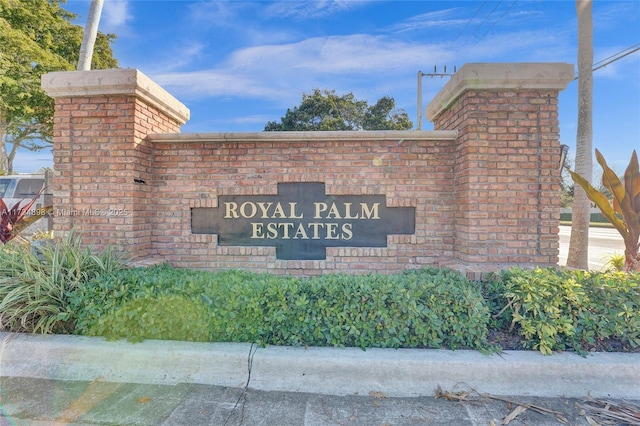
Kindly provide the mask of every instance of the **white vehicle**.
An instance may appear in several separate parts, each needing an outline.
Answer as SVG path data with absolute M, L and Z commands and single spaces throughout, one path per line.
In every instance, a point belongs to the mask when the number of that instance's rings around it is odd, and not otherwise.
M 22 174 L 14 175 L 0 176 L 0 195 L 9 210 L 17 203 L 21 201 L 20 205 L 23 206 L 36 196 L 45 185 L 45 174 Z M 45 217 L 40 220 L 25 230 L 25 234 L 31 234 L 38 230 L 50 230 L 52 225 L 50 218 Z M 43 191 L 40 195 L 38 199 L 33 205 L 30 210 L 36 210 L 51 204 L 51 197 Z

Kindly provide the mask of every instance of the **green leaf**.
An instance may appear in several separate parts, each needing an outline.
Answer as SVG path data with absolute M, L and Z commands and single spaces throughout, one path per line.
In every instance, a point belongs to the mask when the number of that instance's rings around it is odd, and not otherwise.
M 614 210 L 605 195 L 592 186 L 588 181 L 572 171 L 568 170 L 573 180 L 583 188 L 588 198 L 595 203 L 602 213 L 617 230 L 622 235 L 625 240 L 629 238 L 629 233 L 623 220 L 620 220 L 616 215 Z

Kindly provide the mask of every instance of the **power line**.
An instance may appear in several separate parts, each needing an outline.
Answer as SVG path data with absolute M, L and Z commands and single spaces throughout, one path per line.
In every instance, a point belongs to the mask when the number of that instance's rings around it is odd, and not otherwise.
M 458 35 L 449 45 L 447 49 L 448 50 L 456 43 L 470 24 L 475 18 L 487 2 L 487 0 L 485 0 L 476 11 L 470 20 L 468 21 L 467 22 L 462 30 Z
M 497 8 L 501 5 L 503 1 L 501 0 L 496 4 L 496 5 L 485 17 L 482 21 L 472 32 L 470 36 L 471 37 L 479 30 L 490 17 Z
M 620 53 L 630 49 L 637 48 L 635 47 L 640 46 L 640 43 L 638 43 L 625 49 L 620 52 L 614 54 L 598 62 L 594 63 L 594 66 L 596 66 L 603 62 L 604 62 L 620 54 Z
M 481 23 L 474 28 L 467 38 L 472 42 L 471 46 L 475 46 L 480 42 L 481 38 L 487 35 L 493 28 L 513 7 L 518 1 L 514 1 L 506 7 L 500 16 L 492 22 L 488 29 L 477 39 L 474 42 L 473 38 L 474 34 L 478 33 L 485 24 L 494 13 L 505 0 L 499 0 L 493 8 L 484 18 Z
M 593 69 L 592 67 L 592 72 L 602 68 L 627 56 L 639 50 L 640 50 L 640 42 L 638 44 L 631 46 L 604 59 L 595 63 Z M 574 81 L 578 79 L 578 74 L 576 71 Z
M 483 35 L 482 37 L 486 36 L 491 30 L 511 9 L 516 3 L 514 0 L 509 6 L 496 21 L 494 21 L 492 25 L 489 28 Z

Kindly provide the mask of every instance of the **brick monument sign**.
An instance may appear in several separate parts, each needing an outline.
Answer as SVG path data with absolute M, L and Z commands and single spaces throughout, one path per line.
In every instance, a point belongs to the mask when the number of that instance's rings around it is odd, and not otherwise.
M 434 124 L 434 131 L 180 133 L 180 128 L 189 118 L 189 109 L 136 69 L 59 72 L 43 75 L 43 89 L 55 99 L 53 204 L 55 231 L 64 232 L 76 228 L 85 243 L 100 247 L 111 245 L 124 250 L 136 261 L 165 261 L 177 266 L 216 270 L 230 268 L 307 275 L 335 272 L 390 272 L 430 265 L 447 266 L 465 271 L 469 277 L 511 265 L 557 265 L 558 255 L 560 156 L 558 117 L 558 94 L 574 77 L 573 65 L 558 63 L 485 63 L 464 65 L 429 104 L 425 114 Z

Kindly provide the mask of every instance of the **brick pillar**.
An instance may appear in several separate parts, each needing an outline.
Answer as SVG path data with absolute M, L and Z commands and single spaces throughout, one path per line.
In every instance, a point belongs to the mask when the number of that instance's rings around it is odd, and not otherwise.
M 558 261 L 558 237 L 560 193 L 558 95 L 574 77 L 573 65 L 561 63 L 485 63 L 464 65 L 451 79 L 426 108 L 426 116 L 434 123 L 434 130 L 458 130 L 454 191 L 457 202 L 455 217 L 455 257 L 457 261 L 467 263 L 507 263 L 556 265 Z
M 74 228 L 81 233 L 84 242 L 99 247 L 109 244 L 126 251 L 135 257 L 145 257 L 151 253 L 151 230 L 149 218 L 155 215 L 152 202 L 153 146 L 145 139 L 148 134 L 179 132 L 180 128 L 189 118 L 189 110 L 159 86 L 136 69 L 103 70 L 48 73 L 42 77 L 42 87 L 55 101 L 54 130 L 54 169 L 53 186 L 54 230 L 64 232 Z

